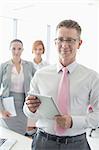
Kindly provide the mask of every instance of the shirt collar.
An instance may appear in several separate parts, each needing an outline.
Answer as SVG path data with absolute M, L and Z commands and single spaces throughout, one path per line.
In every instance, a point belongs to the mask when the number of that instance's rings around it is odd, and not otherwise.
M 74 61 L 74 62 L 70 64 L 66 67 L 68 70 L 70 74 L 74 71 L 77 65 L 78 65 L 76 61 Z M 63 66 L 59 61 L 57 64 L 57 72 L 60 72 L 62 70 Z
M 43 64 L 44 60 L 43 62 L 43 58 L 40 63 L 37 64 L 37 62 L 36 64 L 33 58 L 33 64 L 38 65 Z

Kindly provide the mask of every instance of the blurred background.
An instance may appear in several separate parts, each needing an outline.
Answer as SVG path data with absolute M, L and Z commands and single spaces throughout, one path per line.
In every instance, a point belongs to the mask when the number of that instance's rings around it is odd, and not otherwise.
M 23 59 L 31 60 L 31 62 L 33 58 L 32 55 L 32 44 L 34 40 L 39 40 L 37 39 L 43 40 L 46 48 L 46 52 L 44 55 L 44 59 L 48 61 L 52 64 L 56 63 L 57 58 L 56 56 L 56 52 L 54 44 L 55 32 L 56 25 L 62 20 L 67 19 L 71 19 L 75 20 L 81 25 L 82 29 L 82 36 L 83 43 L 79 51 L 78 50 L 77 60 L 78 62 L 99 72 L 99 41 L 98 43 L 99 35 L 99 0 L 20 0 L 2 0 L 4 1 L 0 1 L 0 63 L 1 63 L 9 59 L 11 54 L 9 48 L 10 41 L 14 39 L 15 38 L 17 38 L 23 41 L 24 46 Z

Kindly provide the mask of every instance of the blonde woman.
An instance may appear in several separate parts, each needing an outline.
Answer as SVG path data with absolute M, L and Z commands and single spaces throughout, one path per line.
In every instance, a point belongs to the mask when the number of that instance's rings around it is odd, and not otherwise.
M 44 61 L 42 57 L 45 52 L 45 47 L 43 41 L 39 40 L 36 40 L 33 44 L 32 48 L 33 58 L 33 63 L 36 70 L 37 70 L 47 65 L 49 64 L 45 61 Z

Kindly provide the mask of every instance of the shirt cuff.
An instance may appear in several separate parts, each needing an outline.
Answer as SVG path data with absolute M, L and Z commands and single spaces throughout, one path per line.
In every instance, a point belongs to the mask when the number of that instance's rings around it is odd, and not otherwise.
M 27 117 L 31 118 L 34 117 L 34 113 L 31 112 L 28 108 L 25 102 L 23 109 L 23 111 Z

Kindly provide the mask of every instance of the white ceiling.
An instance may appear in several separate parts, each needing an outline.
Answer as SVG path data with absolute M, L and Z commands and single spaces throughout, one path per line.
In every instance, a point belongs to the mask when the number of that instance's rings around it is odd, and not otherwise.
M 62 12 L 65 8 L 65 6 L 69 5 L 70 7 L 71 3 L 75 5 L 73 6 L 81 4 L 82 5 L 95 5 L 99 6 L 98 3 L 99 5 L 99 0 L 3 0 L 3 2 L 0 2 L 0 16 L 8 17 L 12 17 L 16 18 L 27 19 L 25 18 L 31 19 L 31 15 L 35 17 L 35 15 L 37 16 L 41 15 L 42 16 L 47 16 L 48 13 L 52 14 L 51 17 L 53 17 L 53 13 L 56 13 L 57 16 L 58 13 L 62 13 Z

